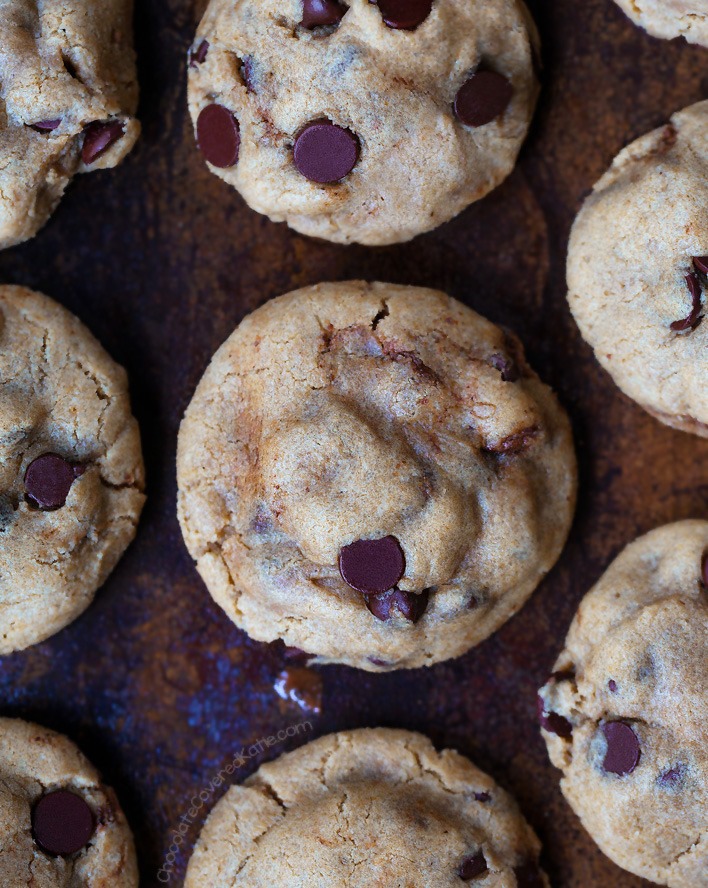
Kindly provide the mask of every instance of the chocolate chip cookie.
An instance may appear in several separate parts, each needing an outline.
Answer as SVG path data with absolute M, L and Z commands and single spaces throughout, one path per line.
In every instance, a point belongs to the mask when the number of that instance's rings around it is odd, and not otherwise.
M 540 693 L 539 704 L 543 732 L 553 763 L 563 771 L 562 791 L 600 848 L 619 865 L 638 875 L 673 888 L 697 888 L 708 884 L 708 766 L 706 679 L 708 675 L 708 522 L 695 520 L 668 525 L 649 533 L 626 548 L 582 602 L 552 676 Z
M 584 338 L 591 344 L 598 360 L 624 392 L 665 424 L 708 437 L 708 323 L 705 319 L 708 288 L 708 102 L 701 102 L 675 114 L 670 124 L 638 139 L 619 154 L 606 174 L 599 180 L 575 221 L 571 235 L 567 268 L 570 306 Z
M 209 815 L 189 865 L 184 888 L 236 888 L 241 885 L 250 888 L 333 888 L 370 888 L 374 885 L 441 888 L 472 884 L 544 888 L 549 882 L 538 866 L 539 842 L 512 798 L 468 760 L 450 749 L 439 754 L 425 736 L 400 730 L 363 729 L 326 736 L 261 767 L 243 786 L 233 786 Z
M 82 613 L 133 537 L 143 502 L 143 468 L 138 427 L 131 414 L 125 372 L 114 363 L 91 334 L 73 315 L 45 296 L 19 287 L 1 286 L 0 291 L 0 654 L 22 649 L 54 634 Z
M 339 662 L 374 671 L 421 666 L 458 656 L 485 638 L 519 609 L 560 555 L 572 517 L 576 485 L 574 453 L 568 419 L 548 387 L 527 366 L 519 340 L 443 293 L 418 288 L 353 282 L 314 286 L 271 301 L 246 318 L 217 353 L 198 388 L 181 426 L 178 457 L 179 516 L 186 543 L 210 592 L 235 623 L 261 642 L 279 638 L 325 662 Z
M 684 37 L 688 42 L 708 46 L 708 3 L 704 0 L 615 0 L 629 18 L 652 35 L 659 38 L 669 39 Z
M 103 0 L 99 5 L 92 0 L 5 0 L 0 6 L 0 250 L 29 239 L 48 221 L 73 175 L 116 166 L 132 148 L 140 131 L 134 116 L 138 92 L 132 41 L 132 0 Z
M 496 187 L 511 171 L 528 128 L 539 90 L 533 67 L 538 34 L 520 0 L 307 0 L 263 0 L 257 4 L 239 0 L 211 0 L 189 55 L 189 102 L 198 144 L 211 170 L 240 192 L 252 208 L 303 233 L 341 243 L 385 244 L 405 241 L 448 220 Z
M 97 771 L 68 739 L 47 729 L 16 719 L 0 718 L 0 884 L 6 888 L 25 886 L 39 888 L 138 888 L 138 873 L 132 835 L 113 790 L 103 784 Z

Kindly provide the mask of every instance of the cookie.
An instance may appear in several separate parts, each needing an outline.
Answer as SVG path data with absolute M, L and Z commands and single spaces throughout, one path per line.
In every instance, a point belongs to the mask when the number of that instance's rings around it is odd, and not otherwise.
M 573 515 L 576 482 L 574 453 L 568 420 L 552 393 L 528 367 L 518 340 L 443 293 L 412 287 L 352 282 L 314 286 L 271 301 L 246 318 L 214 357 L 188 409 L 180 431 L 178 454 L 179 516 L 186 543 L 211 594 L 232 619 L 258 641 L 281 640 L 318 657 L 319 662 L 338 662 L 373 671 L 422 666 L 460 655 L 489 635 L 520 608 L 559 556 Z
M 684 37 L 688 42 L 708 46 L 708 3 L 704 0 L 615 0 L 626 15 L 635 23 L 655 37 L 669 39 Z
M 708 278 L 708 102 L 701 102 L 676 114 L 668 125 L 640 138 L 623 150 L 594 188 L 575 221 L 570 240 L 567 269 L 570 306 L 584 338 L 591 344 L 599 361 L 625 393 L 666 425 L 708 437 L 708 324 L 705 320 Z
M 99 774 L 71 741 L 53 731 L 16 719 L 0 718 L 0 885 L 9 888 L 29 885 L 38 888 L 138 888 L 138 871 L 132 835 L 113 790 L 103 785 Z
M 553 763 L 564 772 L 560 788 L 599 847 L 620 866 L 642 877 L 675 888 L 701 888 L 708 885 L 708 766 L 706 677 L 708 673 L 708 521 L 693 520 L 671 524 L 647 534 L 626 548 L 582 601 L 550 680 L 540 693 L 539 706 L 544 737 Z
M 510 174 L 531 119 L 539 88 L 533 69 L 538 33 L 520 0 L 380 0 L 379 4 L 364 0 L 264 0 L 255 5 L 245 0 L 211 0 L 189 55 L 189 103 L 198 145 L 212 172 L 237 189 L 252 208 L 307 235 L 341 243 L 386 244 L 405 241 L 442 224 L 500 184 Z
M 22 649 L 54 634 L 83 613 L 133 537 L 143 502 L 143 468 L 138 427 L 131 414 L 125 372 L 114 363 L 91 334 L 73 315 L 45 296 L 15 286 L 0 286 L 0 655 Z
M 405 731 L 378 728 L 348 731 L 324 737 L 263 766 L 241 786 L 232 786 L 210 814 L 189 865 L 184 888 L 236 888 L 241 885 L 250 888 L 306 888 L 369 888 L 374 885 L 443 888 L 471 884 L 544 888 L 549 884 L 538 864 L 540 844 L 512 798 L 468 760 L 452 750 L 437 752 L 426 737 Z
M 135 119 L 138 91 L 132 40 L 132 0 L 102 0 L 98 5 L 92 0 L 5 0 L 0 6 L 0 250 L 32 238 L 49 219 L 73 175 L 116 166 L 132 148 L 141 129 Z

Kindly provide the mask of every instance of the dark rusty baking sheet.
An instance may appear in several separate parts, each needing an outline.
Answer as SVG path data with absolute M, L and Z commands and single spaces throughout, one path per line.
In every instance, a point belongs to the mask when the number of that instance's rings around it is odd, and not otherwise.
M 251 212 L 228 187 L 207 171 L 195 149 L 185 107 L 184 57 L 204 4 L 180 0 L 138 0 L 136 25 L 142 87 L 143 138 L 133 156 L 117 171 L 86 176 L 72 186 L 51 224 L 31 243 L 0 254 L 0 280 L 43 289 L 78 314 L 128 369 L 149 472 L 149 499 L 136 541 L 85 616 L 43 645 L 0 660 L 1 712 L 35 719 L 67 733 L 83 747 L 117 788 L 137 837 L 144 886 L 159 886 L 158 871 L 191 798 L 243 749 L 306 719 L 296 707 L 279 700 L 271 688 L 283 661 L 277 648 L 253 643 L 229 623 L 206 593 L 184 550 L 175 515 L 175 443 L 179 419 L 211 355 L 248 310 L 285 291 L 322 280 L 360 277 L 439 287 L 521 334 L 534 367 L 555 386 L 573 418 L 581 467 L 581 491 L 576 524 L 559 564 L 522 612 L 488 641 L 461 659 L 423 671 L 373 676 L 341 667 L 324 668 L 324 710 L 301 735 L 246 760 L 236 779 L 252 771 L 258 762 L 317 734 L 362 725 L 391 725 L 424 731 L 438 744 L 458 748 L 514 792 L 544 842 L 544 861 L 554 886 L 566 888 L 636 888 L 642 882 L 618 869 L 597 850 L 563 800 L 535 724 L 535 690 L 546 678 L 580 598 L 626 542 L 663 522 L 708 514 L 708 442 L 664 428 L 621 395 L 581 341 L 564 302 L 564 259 L 569 226 L 583 196 L 624 143 L 666 120 L 672 112 L 708 95 L 708 50 L 650 39 L 626 20 L 610 0 L 537 0 L 531 5 L 543 37 L 545 73 L 540 107 L 518 168 L 504 186 L 448 225 L 408 245 L 375 250 L 309 241 Z M 170 884 L 181 885 L 187 858 L 211 799 L 190 826 Z

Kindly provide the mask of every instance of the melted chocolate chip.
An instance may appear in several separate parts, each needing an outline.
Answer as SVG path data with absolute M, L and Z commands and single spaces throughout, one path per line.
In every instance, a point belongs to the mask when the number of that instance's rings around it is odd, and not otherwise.
M 488 868 L 486 860 L 482 851 L 480 851 L 475 854 L 468 857 L 463 860 L 458 870 L 458 877 L 465 881 L 469 881 L 487 872 Z
M 56 119 L 39 121 L 31 125 L 31 128 L 42 133 L 54 131 L 61 125 L 63 119 L 60 118 Z
M 285 669 L 279 674 L 274 684 L 274 690 L 282 699 L 294 702 L 303 710 L 317 714 L 321 713 L 323 681 L 320 675 L 312 669 L 291 666 Z
M 618 721 L 606 723 L 601 727 L 607 744 L 607 749 L 602 767 L 607 772 L 622 776 L 630 774 L 634 771 L 640 759 L 641 751 L 640 744 L 636 734 L 630 725 L 624 722 Z
M 46 511 L 58 509 L 64 506 L 70 490 L 74 482 L 84 471 L 84 467 L 70 463 L 59 455 L 51 453 L 40 456 L 31 462 L 26 471 L 24 481 L 25 488 L 28 499 L 37 507 Z
M 545 702 L 542 697 L 537 696 L 537 711 L 539 721 L 543 729 L 564 739 L 570 739 L 572 735 L 572 724 L 563 716 L 555 712 L 546 709 Z
M 488 792 L 484 791 L 482 792 L 475 792 L 474 795 L 475 800 L 481 803 L 486 803 L 491 801 L 491 796 Z
M 405 559 L 403 551 L 397 539 L 391 535 L 379 539 L 369 540 L 359 540 L 341 549 L 339 557 L 339 570 L 344 581 L 359 592 L 371 594 L 382 593 L 392 589 L 399 582 L 405 571 Z
M 382 593 L 366 595 L 365 600 L 367 608 L 376 618 L 382 621 L 388 621 L 398 616 L 412 623 L 418 622 L 427 608 L 430 593 L 426 590 L 418 594 L 395 588 Z
M 545 881 L 541 872 L 537 864 L 533 862 L 526 862 L 513 870 L 517 883 L 517 888 L 545 888 Z
M 610 691 L 610 692 L 615 693 L 617 692 L 617 686 L 616 682 L 612 679 L 611 678 L 608 682 L 608 687 Z
M 371 656 L 367 658 L 371 664 L 380 668 L 386 668 L 391 666 L 392 662 L 376 657 Z
M 189 67 L 195 68 L 204 63 L 207 57 L 210 45 L 207 40 L 202 40 L 198 46 L 190 51 L 189 58 Z
M 90 165 L 106 152 L 109 148 L 123 136 L 125 130 L 122 121 L 111 121 L 107 122 L 94 122 L 87 125 L 84 130 L 84 139 L 82 149 L 82 160 L 85 165 Z
M 454 111 L 457 118 L 464 124 L 471 127 L 479 127 L 487 124 L 504 113 L 510 102 L 513 95 L 513 89 L 509 81 L 502 75 L 496 72 L 487 70 L 478 70 L 463 84 L 456 96 L 454 103 Z
M 520 377 L 520 373 L 518 368 L 514 361 L 510 358 L 501 354 L 495 354 L 490 357 L 490 362 L 493 367 L 500 371 L 502 381 L 507 382 L 513 382 L 518 381 Z
M 696 273 L 692 272 L 686 275 L 685 279 L 692 301 L 692 306 L 689 315 L 683 319 L 671 323 L 670 327 L 673 332 L 682 332 L 695 329 L 699 325 L 703 318 L 701 313 L 702 307 L 701 298 L 702 294 L 700 280 Z
M 377 4 L 380 10 L 385 25 L 391 29 L 404 30 L 414 30 L 426 20 L 432 11 L 433 0 L 378 0 Z
M 35 806 L 32 813 L 32 828 L 35 841 L 43 850 L 52 855 L 65 856 L 75 854 L 87 845 L 94 833 L 95 821 L 91 809 L 81 796 L 67 790 L 57 790 L 42 797 Z
M 702 256 L 700 257 L 693 257 L 693 265 L 695 270 L 701 274 L 708 276 L 708 256 Z
M 303 13 L 301 23 L 303 27 L 310 30 L 319 27 L 329 26 L 338 24 L 346 13 L 348 9 L 335 0 L 304 0 L 303 5 Z
M 360 149 L 358 137 L 348 129 L 336 125 L 325 118 L 308 124 L 299 134 L 294 145 L 293 158 L 295 166 L 304 177 L 313 182 L 320 184 L 333 184 L 345 178 L 356 166 L 359 156 Z
M 238 121 L 232 112 L 222 105 L 214 103 L 203 108 L 197 119 L 197 142 L 200 150 L 205 159 L 215 167 L 224 169 L 235 166 L 238 162 L 240 150 L 240 129 Z

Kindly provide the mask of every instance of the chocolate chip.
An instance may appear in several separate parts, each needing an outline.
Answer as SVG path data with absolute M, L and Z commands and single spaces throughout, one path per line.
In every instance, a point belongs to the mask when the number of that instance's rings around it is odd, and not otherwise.
M 693 265 L 695 270 L 700 273 L 708 276 L 708 256 L 702 256 L 700 257 L 693 257 Z
M 248 92 L 252 93 L 256 93 L 255 68 L 255 64 L 253 58 L 250 56 L 246 56 L 242 61 L 242 67 L 241 67 L 243 79 Z
M 52 453 L 47 453 L 32 461 L 26 471 L 24 481 L 27 496 L 34 505 L 44 510 L 54 510 L 64 506 L 73 483 L 84 471 L 84 467 L 70 463 L 59 455 Z
M 388 621 L 398 616 L 412 623 L 418 622 L 427 608 L 429 597 L 428 589 L 418 594 L 412 592 L 395 589 L 365 596 L 366 605 L 370 612 L 379 620 Z
M 515 382 L 520 378 L 520 374 L 518 368 L 512 359 L 501 354 L 495 354 L 490 357 L 490 362 L 493 367 L 500 371 L 502 381 L 509 382 Z
M 608 687 L 610 691 L 610 692 L 615 693 L 617 692 L 617 686 L 616 682 L 612 679 L 611 678 L 608 682 Z
M 537 864 L 533 862 L 526 862 L 513 870 L 517 883 L 517 888 L 545 888 L 545 881 L 541 872 Z
M 62 118 L 39 121 L 29 126 L 39 132 L 51 132 L 58 128 L 62 122 Z
M 458 870 L 458 877 L 465 881 L 469 881 L 487 872 L 488 868 L 486 860 L 482 851 L 480 851 L 475 854 L 468 857 L 463 860 Z
M 471 127 L 479 127 L 487 124 L 504 113 L 510 102 L 513 94 L 513 89 L 509 81 L 502 75 L 496 72 L 487 70 L 478 70 L 463 84 L 456 96 L 454 103 L 454 112 L 458 119 L 464 124 Z
M 405 573 L 405 559 L 403 551 L 397 539 L 391 535 L 379 539 L 359 540 L 341 549 L 339 557 L 339 568 L 341 576 L 348 585 L 363 593 L 382 593 L 392 589 Z
M 475 792 L 474 795 L 475 800 L 482 803 L 488 803 L 491 799 L 491 795 L 487 791 L 483 792 Z
M 673 332 L 682 332 L 695 329 L 699 325 L 703 318 L 701 314 L 701 284 L 698 276 L 695 272 L 691 272 L 684 277 L 692 300 L 692 307 L 689 315 L 685 318 L 671 323 L 670 327 Z
M 607 749 L 602 767 L 607 772 L 616 774 L 620 776 L 631 774 L 638 764 L 641 753 L 639 741 L 634 731 L 629 724 L 619 721 L 603 724 L 602 729 L 607 745 Z
M 94 122 L 87 125 L 84 129 L 84 140 L 82 148 L 82 160 L 85 165 L 89 165 L 94 162 L 102 155 L 117 141 L 124 135 L 124 127 L 122 121 L 110 121 L 108 122 Z
M 191 50 L 189 56 L 189 67 L 196 68 L 200 65 L 203 64 L 206 59 L 210 45 L 207 40 L 202 40 L 200 44 L 196 48 Z
M 380 668 L 387 668 L 394 664 L 390 663 L 392 662 L 376 657 L 371 656 L 367 658 L 371 664 Z
M 401 30 L 414 30 L 427 19 L 431 12 L 433 0 L 378 0 L 378 5 L 384 22 L 389 28 Z
M 293 158 L 295 166 L 301 174 L 311 181 L 320 184 L 332 184 L 346 177 L 354 168 L 358 162 L 360 148 L 357 136 L 349 130 L 323 119 L 308 124 L 300 133 L 295 141 Z
M 545 702 L 541 696 L 537 696 L 537 708 L 538 718 L 541 725 L 545 730 L 558 736 L 564 739 L 570 739 L 572 735 L 572 724 L 563 716 L 555 712 L 546 709 Z
M 335 25 L 339 23 L 347 11 L 347 9 L 335 0 L 304 0 L 303 5 L 303 12 L 301 24 L 305 29 Z
M 44 795 L 36 804 L 32 813 L 32 828 L 35 841 L 45 851 L 52 855 L 63 856 L 71 855 L 81 850 L 87 845 L 94 833 L 95 823 L 92 811 L 82 797 L 68 790 L 57 790 Z
M 683 782 L 686 770 L 684 765 L 679 763 L 663 772 L 659 775 L 657 782 L 663 789 L 674 789 Z
M 211 104 L 202 109 L 197 120 L 197 143 L 204 157 L 209 163 L 218 168 L 227 168 L 235 166 L 239 159 L 240 145 L 240 129 L 238 121 L 232 112 L 221 104 Z

